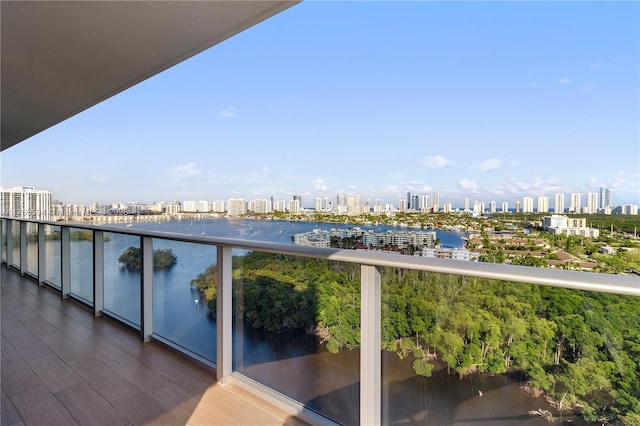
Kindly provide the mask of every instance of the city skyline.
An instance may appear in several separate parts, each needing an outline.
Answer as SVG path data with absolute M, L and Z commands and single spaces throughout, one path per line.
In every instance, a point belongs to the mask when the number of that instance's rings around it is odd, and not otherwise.
M 232 216 L 248 213 L 269 213 L 277 211 L 299 213 L 304 210 L 313 211 L 356 214 L 370 212 L 376 213 L 406 211 L 413 211 L 425 213 L 436 212 L 467 212 L 471 214 L 478 214 L 503 212 L 571 214 L 612 214 L 639 215 L 638 204 L 616 204 L 612 202 L 611 190 L 602 186 L 599 193 L 570 193 L 570 204 L 566 207 L 564 193 L 555 193 L 551 205 L 551 197 L 545 195 L 537 198 L 526 196 L 512 204 L 506 201 L 499 202 L 464 199 L 464 206 L 454 205 L 446 200 L 440 204 L 440 194 L 436 192 L 421 195 L 406 193 L 406 199 L 399 199 L 397 203 L 385 203 L 380 200 L 363 199 L 358 195 L 336 194 L 332 197 L 316 197 L 311 201 L 304 202 L 302 196 L 294 195 L 288 200 L 271 197 L 260 199 L 230 198 L 219 200 L 159 200 L 150 203 L 135 201 L 124 203 L 120 201 L 95 202 L 87 204 L 67 203 L 54 197 L 52 191 L 26 186 L 19 186 L 12 188 L 0 188 L 0 205 L 3 216 L 48 219 L 50 214 L 54 216 L 78 216 L 112 214 L 144 214 L 150 212 L 173 214 L 180 213 L 226 213 Z M 33 212 L 24 216 L 25 211 Z M 598 198 L 604 196 L 604 201 Z
M 614 205 L 640 204 L 639 7 L 635 2 L 303 2 L 207 51 L 1 153 L 3 187 L 26 186 L 49 189 L 66 203 L 83 204 L 112 201 L 153 203 L 158 201 L 242 198 L 249 199 L 302 197 L 305 202 L 342 193 L 396 205 L 408 192 L 417 195 L 440 193 L 440 204 L 464 205 L 465 198 L 513 206 L 525 197 L 548 197 L 551 211 L 555 193 L 565 193 L 564 204 L 569 207 L 572 193 L 599 193 L 602 186 L 610 190 Z

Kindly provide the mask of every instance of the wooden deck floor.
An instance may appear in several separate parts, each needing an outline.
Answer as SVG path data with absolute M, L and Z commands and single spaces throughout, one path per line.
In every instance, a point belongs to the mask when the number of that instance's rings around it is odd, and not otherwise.
M 39 286 L 34 281 L 2 266 L 1 271 L 1 413 L 0 426 L 21 425 L 172 425 L 306 425 L 303 421 L 267 403 L 239 387 L 230 384 L 223 386 L 215 382 L 215 373 L 193 363 L 154 342 L 142 343 L 136 333 L 107 318 L 94 317 L 91 311 L 72 301 L 63 301 L 55 290 Z

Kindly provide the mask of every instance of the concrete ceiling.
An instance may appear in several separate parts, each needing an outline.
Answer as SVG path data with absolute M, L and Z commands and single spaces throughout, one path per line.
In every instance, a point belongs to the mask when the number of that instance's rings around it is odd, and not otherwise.
M 2 0 L 0 4 L 1 28 L 1 151 L 6 149 L 124 90 L 236 34 L 298 3 L 298 0 L 217 1 L 13 1 Z

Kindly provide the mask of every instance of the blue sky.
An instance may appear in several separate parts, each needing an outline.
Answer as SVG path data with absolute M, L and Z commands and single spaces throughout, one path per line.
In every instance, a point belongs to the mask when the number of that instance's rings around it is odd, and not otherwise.
M 289 200 L 293 194 L 303 196 L 303 204 L 311 206 L 316 196 L 358 195 L 364 200 L 397 203 L 408 191 L 417 195 L 439 192 L 441 204 L 448 202 L 460 207 L 464 199 L 513 204 L 525 196 L 552 196 L 557 192 L 596 192 L 602 184 L 611 189 L 614 204 L 640 204 L 640 6 L 639 2 L 312 2 L 308 0 L 0 154 L 2 187 L 27 186 L 51 190 L 55 198 L 67 203 L 196 200 L 275 198 Z

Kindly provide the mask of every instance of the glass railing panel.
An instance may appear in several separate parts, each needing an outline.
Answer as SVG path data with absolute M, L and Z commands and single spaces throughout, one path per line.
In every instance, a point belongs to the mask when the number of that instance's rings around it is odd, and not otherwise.
M 637 424 L 640 417 L 640 313 L 640 298 L 507 282 L 478 278 L 384 268 L 382 276 L 382 390 L 383 424 L 536 425 L 541 423 L 586 425 L 592 423 Z
M 62 280 L 61 279 L 61 232 L 60 226 L 49 225 L 45 225 L 45 250 L 46 262 L 45 281 L 47 282 L 56 288 L 60 289 Z
M 93 231 L 87 230 L 75 229 L 71 228 L 70 231 L 70 294 L 82 300 L 90 305 L 93 305 Z
M 0 254 L 2 262 L 6 262 L 7 260 L 7 220 L 2 218 L 1 223 L 1 239 L 0 243 L 1 249 Z
M 12 229 L 11 232 L 11 236 L 8 236 L 8 238 L 12 238 L 12 255 L 11 264 L 19 268 L 21 259 L 20 258 L 21 249 L 20 240 L 20 222 L 16 221 L 13 221 Z
M 160 239 L 153 239 L 154 261 L 153 292 L 153 333 L 208 360 L 215 362 L 216 358 L 215 284 L 216 247 L 207 245 L 172 241 Z
M 27 266 L 26 271 L 37 276 L 38 274 L 38 225 L 35 223 L 26 223 L 27 241 Z
M 234 347 L 234 370 L 284 395 L 333 420 L 343 424 L 359 424 L 360 375 L 360 265 L 268 253 L 233 250 Z
M 140 237 L 115 233 L 103 233 L 104 247 L 104 309 L 110 313 L 114 314 L 134 326 L 140 328 L 141 297 L 140 284 Z

